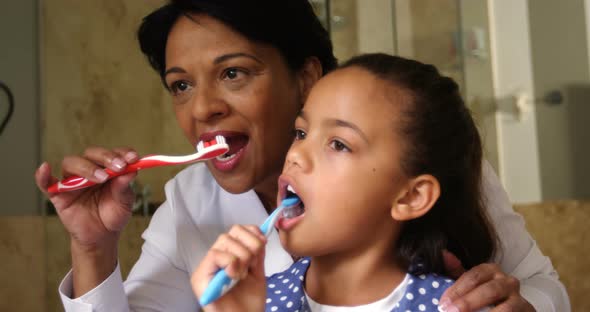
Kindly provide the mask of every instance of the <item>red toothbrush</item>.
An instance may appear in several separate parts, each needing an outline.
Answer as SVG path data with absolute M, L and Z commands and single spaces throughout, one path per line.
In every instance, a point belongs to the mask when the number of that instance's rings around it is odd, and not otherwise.
M 204 161 L 225 154 L 229 149 L 224 137 L 219 135 L 212 140 L 206 142 L 200 141 L 197 145 L 197 152 L 193 154 L 184 156 L 176 156 L 150 155 L 143 157 L 136 162 L 127 166 L 122 171 L 116 172 L 106 168 L 104 169 L 108 175 L 108 179 L 128 173 L 137 171 L 148 168 L 171 165 L 187 164 L 199 161 Z M 58 193 L 76 190 L 88 187 L 97 184 L 85 178 L 77 176 L 71 176 L 48 187 L 48 193 Z

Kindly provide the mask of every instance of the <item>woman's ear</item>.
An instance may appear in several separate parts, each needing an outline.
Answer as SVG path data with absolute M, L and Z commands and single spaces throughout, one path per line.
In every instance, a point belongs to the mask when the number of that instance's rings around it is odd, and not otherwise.
M 322 77 L 323 71 L 321 63 L 317 57 L 313 56 L 307 58 L 302 68 L 299 72 L 298 76 L 299 84 L 299 90 L 302 97 L 305 100 L 314 84 Z
M 421 217 L 429 211 L 434 206 L 440 195 L 440 185 L 437 179 L 431 175 L 421 175 L 409 181 L 407 187 L 400 193 L 399 193 L 392 206 L 391 213 L 394 220 L 401 221 L 405 221 Z

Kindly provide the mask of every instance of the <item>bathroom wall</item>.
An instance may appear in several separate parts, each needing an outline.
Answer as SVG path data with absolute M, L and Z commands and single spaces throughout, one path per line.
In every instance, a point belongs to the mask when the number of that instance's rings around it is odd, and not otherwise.
M 33 178 L 33 174 L 39 162 L 39 80 L 38 57 L 38 0 L 22 0 L 20 1 L 0 1 L 0 79 L 11 88 L 15 99 L 15 108 L 12 117 L 0 137 L 0 215 L 31 215 L 40 213 L 39 197 Z
M 584 0 L 572 0 L 558 3 L 550 0 L 537 0 L 529 2 L 529 16 L 535 97 L 540 100 L 535 101 L 542 191 L 543 200 L 568 199 L 572 198 L 583 199 L 590 199 L 590 144 L 590 128 L 588 121 L 590 114 L 590 75 L 588 59 L 585 5 Z M 546 104 L 539 99 L 552 90 L 559 90 L 564 96 L 563 103 L 556 105 Z
M 39 312 L 47 312 L 64 311 L 58 293 L 58 285 L 71 267 L 71 256 L 69 252 L 69 238 L 57 216 L 0 216 L 0 255 L 3 267 L 0 271 L 0 311 Z M 137 259 L 141 251 L 142 240 L 141 235 L 149 223 L 149 217 L 133 217 L 122 233 L 119 242 L 119 262 L 121 266 L 122 276 L 126 276 Z
M 410 15 L 411 13 L 412 45 L 413 55 L 408 55 L 405 57 L 411 57 L 426 63 L 433 64 L 438 67 L 441 72 L 451 77 L 464 89 L 463 64 L 461 46 L 460 42 L 461 38 L 461 31 L 459 21 L 459 9 L 458 2 L 454 0 L 409 0 Z M 404 2 L 408 0 L 398 0 L 396 3 Z
M 66 155 L 82 153 L 86 147 L 96 145 L 108 147 L 125 146 L 133 147 L 141 154 L 183 154 L 192 152 L 192 148 L 184 138 L 175 121 L 169 96 L 163 87 L 158 76 L 149 66 L 147 61 L 140 52 L 136 38 L 136 30 L 143 16 L 162 4 L 164 0 L 148 0 L 144 1 L 122 0 L 96 1 L 52 0 L 44 1 L 41 9 L 42 19 L 42 41 L 41 50 L 43 119 L 41 124 L 42 158 L 49 161 L 57 175 L 61 159 Z M 155 168 L 140 174 L 137 180 L 143 186 L 149 186 L 153 195 L 151 201 L 163 202 L 163 184 L 182 168 L 178 167 Z

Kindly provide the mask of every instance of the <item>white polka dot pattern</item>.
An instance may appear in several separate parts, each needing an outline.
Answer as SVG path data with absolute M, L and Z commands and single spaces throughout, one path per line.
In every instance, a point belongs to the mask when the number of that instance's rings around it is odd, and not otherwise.
M 302 286 L 305 274 L 309 265 L 309 258 L 303 258 L 296 262 L 287 270 L 281 273 L 276 274 L 267 278 L 267 296 L 265 312 L 306 312 L 310 311 Z M 406 288 L 399 301 L 391 308 L 390 312 L 434 312 L 439 311 L 439 299 L 447 288 L 451 286 L 454 281 L 436 274 L 428 274 L 414 275 L 408 274 Z

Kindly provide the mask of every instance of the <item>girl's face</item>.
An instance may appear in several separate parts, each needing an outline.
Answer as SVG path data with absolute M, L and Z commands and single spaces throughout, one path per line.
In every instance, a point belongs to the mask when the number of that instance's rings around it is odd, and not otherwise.
M 217 20 L 205 15 L 194 15 L 190 17 L 181 16 L 170 31 L 166 47 L 166 71 L 164 79 L 172 95 L 176 117 L 185 135 L 194 146 L 201 140 L 211 139 L 218 134 L 225 136 L 230 147 L 227 157 L 207 162 L 207 166 L 219 184 L 228 192 L 239 193 L 254 188 L 266 188 L 261 192 L 276 194 L 276 180 L 292 137 L 292 124 L 302 103 L 297 75 L 291 72 L 278 50 L 270 46 L 253 42 L 236 32 Z
M 399 109 L 405 98 L 404 94 L 361 68 L 351 67 L 335 71 L 319 81 L 313 88 L 305 105 L 295 123 L 295 139 L 287 155 L 282 175 L 279 180 L 279 199 L 286 197 L 288 185 L 297 193 L 304 205 L 304 214 L 292 219 L 280 219 L 278 223 L 282 243 L 289 252 L 296 255 L 321 256 L 337 254 L 341 256 L 345 253 L 357 255 L 380 244 L 390 250 L 399 229 L 391 215 L 392 206 L 408 180 L 401 170 L 400 158 L 404 150 L 403 140 L 398 134 L 400 115 Z

